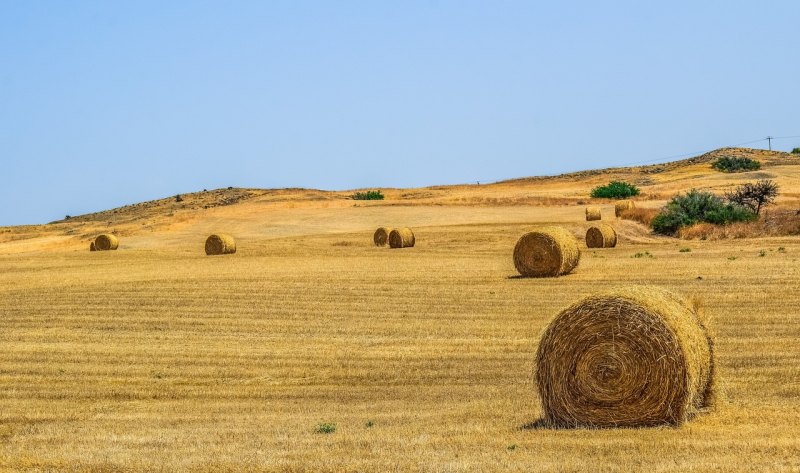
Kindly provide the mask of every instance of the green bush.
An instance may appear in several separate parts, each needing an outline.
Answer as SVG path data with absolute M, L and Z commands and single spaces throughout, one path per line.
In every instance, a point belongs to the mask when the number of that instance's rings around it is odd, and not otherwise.
M 356 192 L 350 197 L 355 200 L 384 200 L 384 195 L 378 190 L 374 190 L 376 191 Z
M 723 225 L 739 221 L 750 221 L 756 218 L 755 213 L 744 207 L 735 204 L 727 203 L 719 197 L 711 193 L 693 189 L 686 194 L 675 196 L 653 219 L 651 225 L 657 233 L 673 235 L 683 226 L 688 226 L 701 222 L 706 222 L 718 225 Z
M 594 198 L 607 198 L 622 199 L 634 196 L 639 195 L 640 191 L 637 186 L 621 181 L 611 181 L 609 184 L 597 187 L 592 190 L 590 195 Z
M 791 152 L 793 154 L 800 154 L 800 148 L 796 147 L 797 148 L 793 148 Z
M 743 157 L 721 157 L 715 161 L 711 166 L 719 171 L 728 173 L 743 172 L 761 169 L 761 165 L 759 162 L 749 158 Z

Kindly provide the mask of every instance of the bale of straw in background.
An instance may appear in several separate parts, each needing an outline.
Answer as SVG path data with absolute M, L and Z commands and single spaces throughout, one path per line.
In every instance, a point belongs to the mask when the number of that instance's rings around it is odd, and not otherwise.
M 97 251 L 101 251 L 114 250 L 118 249 L 119 241 L 117 237 L 111 234 L 102 234 L 96 237 L 94 244 Z
M 391 228 L 383 227 L 379 227 L 375 232 L 373 236 L 373 241 L 376 246 L 385 246 L 388 242 L 389 234 L 392 230 Z
M 413 247 L 415 244 L 415 236 L 413 232 L 410 228 L 403 227 L 394 229 L 391 230 L 388 237 L 389 246 L 392 248 L 400 248 Z
M 544 422 L 549 426 L 632 427 L 665 424 L 678 425 L 689 419 L 705 407 L 709 407 L 712 399 L 713 361 L 713 343 L 696 309 L 686 300 L 660 288 L 649 286 L 629 286 L 586 298 L 559 313 L 545 330 L 538 348 L 536 360 L 536 381 L 544 413 Z
M 516 244 L 513 255 L 514 264 L 517 270 L 521 275 L 531 277 L 553 277 L 568 274 L 578 265 L 580 258 L 580 252 L 576 238 L 568 231 L 559 227 L 546 227 L 523 235 Z
M 622 200 L 615 203 L 615 216 L 620 218 L 621 213 L 627 210 L 635 208 L 635 203 L 631 200 Z
M 612 226 L 601 223 L 593 225 L 587 230 L 585 238 L 586 244 L 588 248 L 612 248 L 616 246 L 617 242 L 617 234 Z
M 93 241 L 90 242 L 90 246 L 89 248 L 91 252 L 96 251 L 96 249 L 95 242 Z
M 235 240 L 230 235 L 224 234 L 212 234 L 207 239 L 205 243 L 205 251 L 207 255 L 213 255 L 232 254 L 236 252 L 236 247 Z
M 585 210 L 586 221 L 592 221 L 601 220 L 602 216 L 601 212 L 601 208 L 596 206 L 588 206 Z

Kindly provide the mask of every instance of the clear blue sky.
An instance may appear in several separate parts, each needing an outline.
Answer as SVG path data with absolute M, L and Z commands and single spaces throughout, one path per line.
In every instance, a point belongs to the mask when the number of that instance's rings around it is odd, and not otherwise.
M 770 136 L 800 135 L 800 1 L 764 2 L 601 2 L 427 1 L 413 2 L 143 1 L 117 2 L 0 0 L 0 225 L 41 222 L 185 192 L 222 187 L 306 187 L 338 189 L 378 186 L 404 187 L 493 180 L 647 161 Z M 800 138 L 776 141 L 779 150 L 800 146 Z

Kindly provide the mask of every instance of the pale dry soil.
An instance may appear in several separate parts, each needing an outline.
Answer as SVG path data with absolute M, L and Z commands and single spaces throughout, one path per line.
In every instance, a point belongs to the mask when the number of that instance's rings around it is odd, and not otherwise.
M 651 237 L 630 222 L 620 223 L 622 238 L 618 249 L 586 250 L 575 273 L 558 279 L 517 279 L 510 254 L 519 235 L 541 223 L 565 224 L 579 236 L 585 228 L 580 207 L 510 212 L 507 217 L 452 216 L 452 209 L 426 210 L 418 220 L 416 248 L 399 250 L 371 247 L 371 231 L 386 220 L 354 219 L 350 227 L 304 228 L 302 220 L 275 231 L 272 239 L 255 231 L 244 235 L 234 256 L 205 257 L 201 234 L 210 228 L 183 227 L 172 234 L 150 234 L 125 241 L 116 252 L 44 251 L 0 256 L 0 470 L 67 471 L 630 471 L 800 471 L 800 240 L 791 238 L 698 243 Z M 527 427 L 542 415 L 532 378 L 537 341 L 547 322 L 562 308 L 606 286 L 653 283 L 701 300 L 714 324 L 720 397 L 717 408 L 678 428 L 553 430 Z M 320 423 L 336 423 L 335 433 L 315 433 Z M 398 222 L 407 210 L 400 208 L 386 215 Z

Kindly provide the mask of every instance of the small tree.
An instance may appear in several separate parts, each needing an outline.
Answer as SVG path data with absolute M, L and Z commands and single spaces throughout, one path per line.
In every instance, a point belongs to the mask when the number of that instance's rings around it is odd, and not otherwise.
M 800 154 L 800 147 L 795 147 L 797 148 L 793 148 L 791 152 L 793 154 Z
M 754 183 L 747 183 L 739 186 L 732 192 L 726 193 L 726 198 L 731 202 L 749 208 L 757 215 L 759 215 L 761 208 L 774 202 L 778 194 L 778 186 L 773 180 L 760 180 Z

